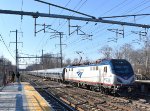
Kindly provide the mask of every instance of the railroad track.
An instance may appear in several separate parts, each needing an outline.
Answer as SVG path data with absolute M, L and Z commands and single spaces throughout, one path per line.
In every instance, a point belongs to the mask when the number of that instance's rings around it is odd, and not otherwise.
M 134 111 L 132 110 L 139 111 L 150 111 L 150 104 L 143 104 L 137 101 L 130 99 L 119 97 L 114 97 L 109 95 L 101 94 L 100 92 L 96 92 L 83 89 L 70 86 L 62 84 L 52 81 L 46 81 L 42 79 L 37 77 L 33 77 L 32 81 L 35 81 L 38 85 L 39 86 L 45 88 L 47 92 L 51 92 L 51 94 L 60 99 L 69 105 L 73 107 L 74 107 L 74 109 L 81 111 Z
M 91 92 L 93 91 L 81 90 L 77 88 L 72 88 L 70 89 L 64 89 L 66 90 L 58 89 L 51 89 L 49 90 L 55 93 L 55 95 L 59 96 L 64 99 L 67 103 L 73 105 L 71 106 L 78 108 L 76 109 L 90 110 L 88 111 L 92 110 L 94 111 L 94 110 L 113 111 L 130 111 L 133 109 L 125 106 L 125 100 L 124 102 L 122 99 L 122 102 L 118 100 L 119 103 L 124 103 L 124 104 L 120 104 L 120 106 L 117 102 L 117 100 L 111 97 L 110 99 L 110 97 L 103 94 L 102 95 L 95 93 Z M 126 103 L 128 102 L 127 100 Z M 67 100 L 69 101 L 66 101 Z
M 27 80 L 24 81 L 28 81 L 34 88 L 35 86 L 35 88 L 46 101 L 50 104 L 54 111 L 76 111 L 76 109 L 67 104 L 63 101 L 60 99 L 56 97 L 46 89 L 42 87 L 38 87 L 40 86 L 35 82 L 30 80 L 25 79 Z

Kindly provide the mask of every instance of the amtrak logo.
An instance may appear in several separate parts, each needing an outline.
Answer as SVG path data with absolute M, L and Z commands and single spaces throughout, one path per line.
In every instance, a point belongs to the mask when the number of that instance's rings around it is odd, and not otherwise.
M 77 73 L 80 78 L 81 78 L 81 77 L 83 73 L 83 71 L 78 71 Z

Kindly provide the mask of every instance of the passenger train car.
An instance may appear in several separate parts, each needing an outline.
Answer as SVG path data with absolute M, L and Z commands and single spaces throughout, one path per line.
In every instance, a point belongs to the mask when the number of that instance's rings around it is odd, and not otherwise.
M 96 64 L 83 65 L 75 66 L 68 66 L 64 68 L 50 69 L 35 71 L 31 71 L 30 73 L 34 75 L 41 76 L 49 78 L 57 79 L 57 80 L 69 83 L 72 83 L 82 87 L 86 87 L 92 89 L 98 89 L 105 92 L 115 92 L 121 89 L 128 88 L 132 86 L 135 80 L 134 73 L 131 64 L 127 61 L 123 59 L 111 59 L 109 60 L 102 60 L 100 63 Z

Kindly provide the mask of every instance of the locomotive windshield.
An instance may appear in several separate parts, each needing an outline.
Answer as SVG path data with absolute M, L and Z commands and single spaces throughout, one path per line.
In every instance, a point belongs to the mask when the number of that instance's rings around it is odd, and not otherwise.
M 116 59 L 112 60 L 113 70 L 116 75 L 127 75 L 125 74 L 129 75 L 133 75 L 133 70 L 130 63 L 128 61 L 124 60 L 114 60 Z

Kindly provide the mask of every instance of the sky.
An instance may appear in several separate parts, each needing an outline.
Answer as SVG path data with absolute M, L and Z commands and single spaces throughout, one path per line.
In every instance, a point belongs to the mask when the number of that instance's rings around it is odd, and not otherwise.
M 75 32 L 69 36 L 68 31 L 68 20 L 64 19 L 48 18 L 43 18 L 39 17 L 37 20 L 37 24 L 42 24 L 51 25 L 51 28 L 60 32 L 63 32 L 62 44 L 66 44 L 62 46 L 63 51 L 63 55 L 65 59 L 70 58 L 73 60 L 75 58 L 79 58 L 79 55 L 75 52 L 79 51 L 82 52 L 81 55 L 84 60 L 87 58 L 91 60 L 97 60 L 103 56 L 98 50 L 102 48 L 103 46 L 108 45 L 113 48 L 116 49 L 126 43 L 132 44 L 136 48 L 141 48 L 142 46 L 138 44 L 133 44 L 132 41 L 138 39 L 139 36 L 130 32 L 133 31 L 141 31 L 145 29 L 138 27 L 125 26 L 108 24 L 73 20 L 70 21 L 72 27 L 77 25 L 82 27 L 79 32 L 80 33 L 84 32 L 87 35 L 93 35 L 90 37 L 83 35 L 79 35 Z M 41 56 L 42 50 L 46 53 L 58 54 L 60 52 L 59 45 L 59 37 L 54 35 L 50 29 L 46 29 L 47 33 L 44 33 L 43 31 L 36 34 L 36 38 L 34 35 L 34 18 L 29 16 L 23 16 L 23 17 L 16 15 L 12 15 L 0 14 L 0 32 L 1 36 L 0 41 L 0 56 L 3 56 L 8 59 L 15 65 L 15 43 L 14 45 L 16 35 L 13 31 L 18 30 L 18 42 L 23 42 L 23 44 L 19 43 L 18 46 L 18 50 L 19 56 L 29 56 L 33 55 Z M 150 1 L 148 0 L 88 0 L 43 0 L 43 1 L 51 3 L 58 5 L 81 12 L 86 14 L 91 15 L 97 18 L 100 17 L 115 16 L 119 15 L 140 14 L 145 14 L 149 13 L 150 7 Z M 0 10 L 9 10 L 24 11 L 45 13 L 49 13 L 49 9 L 48 5 L 37 2 L 33 0 L 0 0 Z M 111 20 L 127 22 L 143 24 L 150 24 L 150 16 L 141 16 L 141 17 L 132 18 L 134 17 L 116 18 L 106 19 Z M 52 14 L 67 15 L 71 16 L 86 17 L 81 15 L 51 6 L 50 7 L 50 13 Z M 113 41 L 116 36 L 117 35 L 113 32 L 108 31 L 108 29 L 117 29 L 121 30 L 124 28 L 125 35 L 124 38 L 119 34 L 117 42 L 108 42 L 110 37 Z M 19 62 L 21 64 L 28 64 L 35 63 L 35 59 L 20 59 Z M 77 29 L 76 28 L 70 27 L 71 33 Z M 38 31 L 44 27 L 36 26 Z

